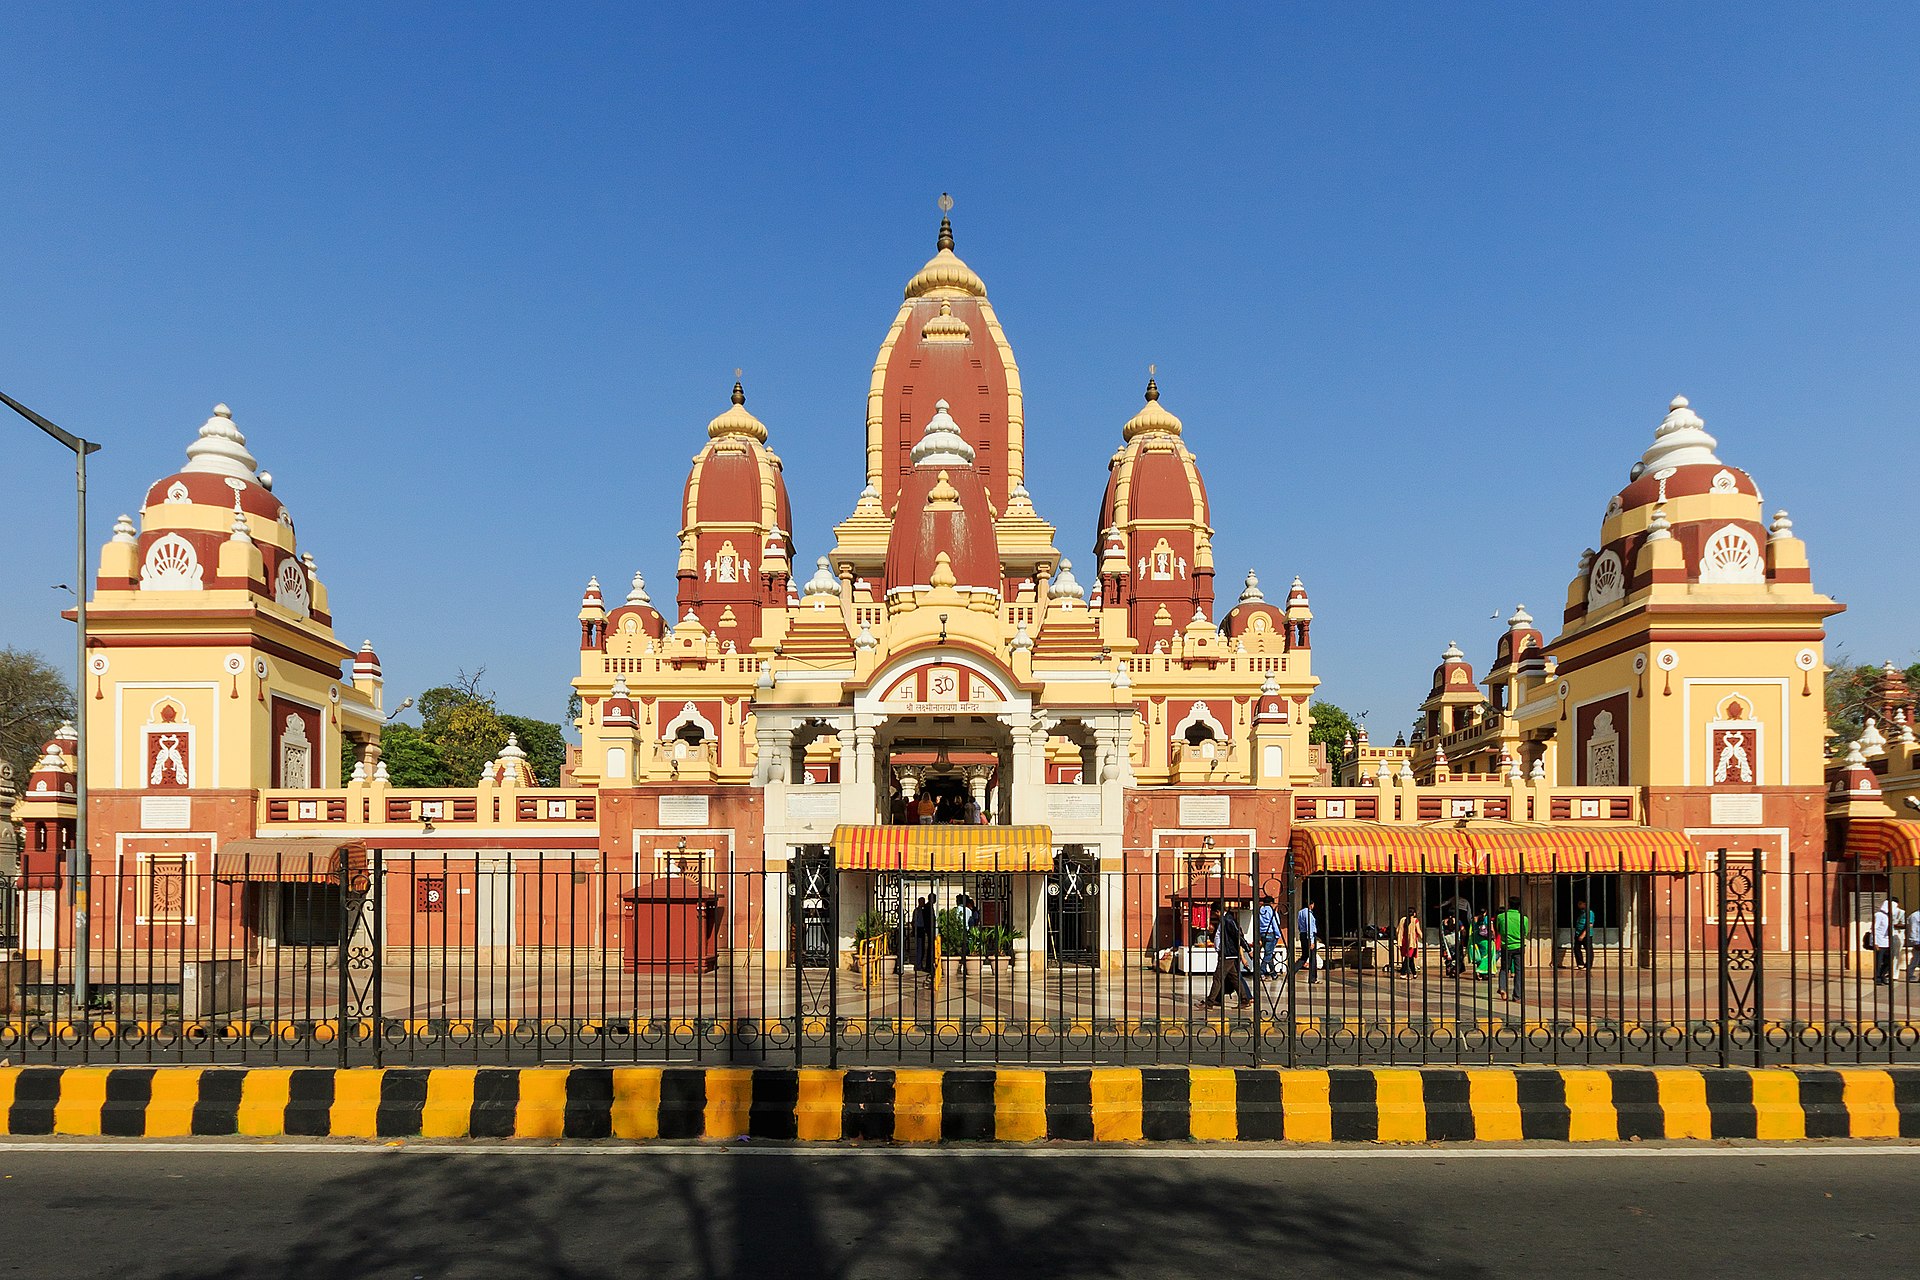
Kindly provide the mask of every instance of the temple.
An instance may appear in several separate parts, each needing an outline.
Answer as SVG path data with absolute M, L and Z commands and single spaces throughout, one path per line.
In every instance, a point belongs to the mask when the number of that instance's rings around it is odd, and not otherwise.
M 1209 426 L 1182 422 L 1151 376 L 1137 405 L 1116 390 L 1105 486 L 1077 512 L 1039 512 L 1028 491 L 1021 371 L 982 277 L 957 255 L 950 218 L 941 217 L 933 257 L 912 275 L 880 341 L 842 492 L 831 547 L 797 548 L 775 409 L 725 386 L 686 474 L 673 583 L 588 579 L 575 620 L 555 619 L 556 643 L 578 642 L 579 754 L 565 787 L 536 787 L 516 743 L 466 785 L 417 791 L 393 787 L 381 760 L 382 670 L 372 645 L 342 645 L 314 558 L 224 405 L 102 548 L 86 642 L 92 861 L 132 886 L 90 916 L 100 945 L 175 944 L 215 917 L 261 947 L 299 945 L 341 930 L 336 878 L 375 859 L 391 882 L 379 947 L 611 946 L 619 909 L 581 892 L 542 902 L 484 881 L 449 921 L 446 877 L 522 870 L 702 884 L 765 871 L 757 901 L 728 900 L 731 945 L 779 956 L 803 945 L 783 876 L 805 862 L 834 876 L 831 916 L 812 922 L 821 948 L 851 951 L 872 914 L 898 925 L 915 898 L 965 894 L 1036 963 L 1108 964 L 1187 928 L 1172 909 L 1207 898 L 1242 899 L 1275 876 L 1330 885 L 1328 931 L 1352 930 L 1411 893 L 1430 916 L 1474 877 L 1510 875 L 1537 909 L 1551 911 L 1577 875 L 1617 946 L 1703 925 L 1720 858 L 1794 872 L 1836 861 L 1865 874 L 1912 875 L 1920 833 L 1900 807 L 1920 790 L 1911 695 L 1891 673 L 1861 742 L 1829 743 L 1823 696 L 1825 622 L 1842 608 L 1814 588 L 1806 548 L 1783 510 L 1767 516 L 1756 480 L 1727 461 L 1686 399 L 1675 398 L 1636 461 L 1623 432 L 1623 484 L 1595 495 L 1599 544 L 1582 552 L 1557 623 L 1515 610 L 1480 675 L 1459 644 L 1446 645 L 1411 734 L 1391 746 L 1353 740 L 1328 767 L 1309 744 L 1314 618 L 1306 585 L 1282 562 L 1232 568 L 1223 600 L 1216 581 L 1214 521 L 1265 522 L 1270 512 L 1214 512 L 1202 476 Z M 56 939 L 75 814 L 71 732 L 49 741 L 18 802 L 24 908 Z M 1768 916 L 1775 945 L 1790 921 L 1839 936 L 1850 907 L 1835 895 Z

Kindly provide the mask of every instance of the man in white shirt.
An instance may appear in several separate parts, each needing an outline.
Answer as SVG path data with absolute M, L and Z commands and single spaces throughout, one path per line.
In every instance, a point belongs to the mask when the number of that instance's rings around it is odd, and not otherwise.
M 1892 985 L 1895 955 L 1907 930 L 1907 914 L 1889 892 L 1876 909 L 1872 921 L 1871 934 L 1874 952 L 1874 985 Z

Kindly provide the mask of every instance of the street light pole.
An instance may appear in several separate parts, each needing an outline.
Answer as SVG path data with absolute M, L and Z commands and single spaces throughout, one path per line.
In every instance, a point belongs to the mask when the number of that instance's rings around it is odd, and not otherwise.
M 75 453 L 77 505 L 75 591 L 76 601 L 76 660 L 74 689 L 76 702 L 75 798 L 76 810 L 74 845 L 69 863 L 75 944 L 73 960 L 73 1015 L 85 1019 L 90 1000 L 90 952 L 87 748 L 88 736 L 85 694 L 87 667 L 88 551 L 86 509 L 86 472 L 88 455 L 100 450 L 101 445 L 73 435 L 1 392 L 0 401 Z

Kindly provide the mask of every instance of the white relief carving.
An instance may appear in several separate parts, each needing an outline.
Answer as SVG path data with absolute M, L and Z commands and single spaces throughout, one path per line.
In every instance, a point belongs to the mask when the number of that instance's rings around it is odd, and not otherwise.
M 140 575 L 142 590 L 201 590 L 203 585 L 203 569 L 191 544 L 177 534 L 168 534 L 155 541 L 148 550 Z
M 1715 493 L 1732 493 L 1737 491 L 1737 481 L 1731 471 L 1723 468 L 1712 477 L 1711 484 L 1711 491 Z
M 1586 761 L 1586 786 L 1620 786 L 1619 736 L 1611 712 L 1602 711 L 1595 718 L 1585 747 Z
M 282 733 L 280 756 L 280 787 L 292 789 L 303 789 L 311 786 L 311 743 L 308 737 L 303 719 L 297 714 L 288 714 Z
M 1702 583 L 1762 584 L 1765 580 L 1764 565 L 1756 538 L 1750 532 L 1730 523 L 1718 530 L 1707 539 L 1702 548 L 1698 581 Z
M 1595 557 L 1589 576 L 1587 607 L 1590 612 L 1621 602 L 1625 593 L 1625 577 L 1623 564 L 1616 551 L 1609 549 Z
M 188 504 L 192 501 L 183 482 L 176 481 L 171 484 L 166 492 L 165 499 L 166 504 Z
M 300 563 L 290 557 L 282 561 L 276 576 L 274 596 L 276 603 L 302 616 L 307 616 L 310 611 L 308 586 L 304 571 Z

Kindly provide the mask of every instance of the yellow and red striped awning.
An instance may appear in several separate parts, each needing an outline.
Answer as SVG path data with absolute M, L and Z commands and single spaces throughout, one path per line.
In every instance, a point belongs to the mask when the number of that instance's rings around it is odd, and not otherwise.
M 1294 826 L 1291 843 L 1297 874 L 1306 875 L 1319 871 L 1399 872 L 1450 875 L 1480 875 L 1621 872 L 1685 872 L 1695 869 L 1696 859 L 1692 843 L 1681 833 L 1653 827 L 1588 825 L 1564 826 L 1473 821 L 1446 825 L 1404 825 L 1358 822 L 1309 822 Z
M 1678 873 L 1695 870 L 1696 856 L 1692 842 L 1680 832 L 1644 826 L 1477 824 L 1462 829 L 1475 858 L 1475 867 L 1465 874 L 1544 874 L 1552 872 L 1645 872 Z
M 910 825 L 837 825 L 833 839 L 838 868 L 862 870 L 1039 872 L 1053 869 L 1054 857 L 1051 829 L 1044 825 L 1010 826 L 956 824 Z
M 1461 861 L 1471 855 L 1462 833 L 1456 828 L 1349 821 L 1317 821 L 1298 824 L 1292 830 L 1291 843 L 1297 875 L 1310 875 L 1317 871 L 1456 874 Z
M 1868 817 L 1852 819 L 1848 824 L 1845 845 L 1845 854 L 1858 860 L 1861 870 L 1882 870 L 1894 868 L 1920 866 L 1920 821 L 1892 818 Z

